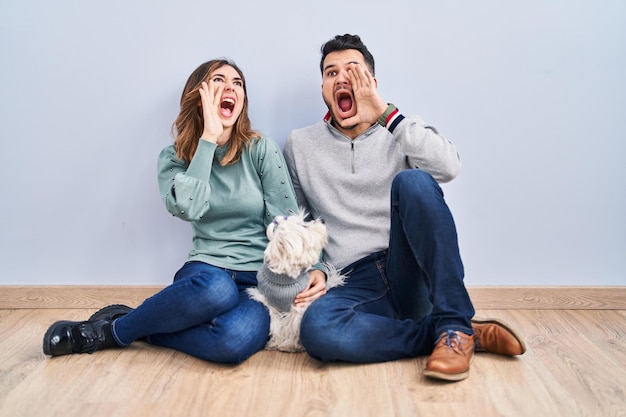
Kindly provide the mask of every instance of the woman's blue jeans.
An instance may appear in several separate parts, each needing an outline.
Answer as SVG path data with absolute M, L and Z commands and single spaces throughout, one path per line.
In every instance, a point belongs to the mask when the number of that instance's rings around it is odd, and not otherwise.
M 443 192 L 431 175 L 420 169 L 404 170 L 396 176 L 392 184 L 390 241 L 388 250 L 370 255 L 353 263 L 341 271 L 348 275 L 345 285 L 331 289 L 328 293 L 311 304 L 305 313 L 301 325 L 301 337 L 303 345 L 311 356 L 323 361 L 380 362 L 430 354 L 439 335 L 448 330 L 460 331 L 467 334 L 474 334 L 471 325 L 474 309 L 463 282 L 464 270 L 459 251 L 456 229 L 452 215 L 444 199 Z
M 114 338 L 122 347 L 144 336 L 150 344 L 172 348 L 209 361 L 225 363 L 240 363 L 256 352 L 264 348 L 269 336 L 269 313 L 265 306 L 249 298 L 245 289 L 257 285 L 256 272 L 242 272 L 222 269 L 202 262 L 192 261 L 185 264 L 175 275 L 173 283 L 145 301 L 133 311 L 115 320 L 112 327 Z

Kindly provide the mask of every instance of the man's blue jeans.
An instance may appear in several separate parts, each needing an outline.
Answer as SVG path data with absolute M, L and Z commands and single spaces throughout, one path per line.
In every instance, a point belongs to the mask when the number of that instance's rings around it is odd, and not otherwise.
M 391 222 L 389 250 L 370 255 L 341 270 L 348 275 L 345 286 L 336 287 L 310 305 L 301 322 L 301 337 L 303 345 L 311 356 L 324 361 L 379 362 L 430 354 L 439 335 L 448 330 L 460 331 L 467 334 L 474 334 L 471 325 L 474 309 L 463 282 L 464 271 L 459 251 L 455 224 L 440 187 L 429 173 L 415 169 L 400 172 L 393 181 L 391 193 Z
M 256 352 L 264 348 L 269 336 L 269 312 L 262 304 L 250 299 L 245 289 L 257 285 L 256 272 L 243 272 L 227 270 L 204 263 L 191 261 L 185 264 L 176 274 L 173 283 L 145 301 L 133 311 L 115 320 L 112 327 L 114 338 L 122 347 L 145 336 L 151 344 L 172 348 L 209 361 L 225 363 L 240 363 Z

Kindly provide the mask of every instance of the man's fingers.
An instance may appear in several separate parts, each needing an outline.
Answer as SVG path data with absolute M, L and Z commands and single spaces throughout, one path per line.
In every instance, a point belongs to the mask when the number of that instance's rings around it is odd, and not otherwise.
M 325 294 L 326 294 L 326 289 L 324 286 L 321 290 L 310 293 L 310 289 L 298 295 L 294 301 L 296 305 L 309 303 L 310 302 L 314 301 L 318 298 Z
M 364 87 L 366 88 L 371 86 L 372 82 L 372 77 L 370 73 L 363 66 L 359 65 L 352 65 L 348 71 L 351 82 L 353 86 L 360 87 Z
M 358 124 L 359 124 L 359 116 L 358 114 L 352 117 L 338 121 L 342 128 L 349 128 Z

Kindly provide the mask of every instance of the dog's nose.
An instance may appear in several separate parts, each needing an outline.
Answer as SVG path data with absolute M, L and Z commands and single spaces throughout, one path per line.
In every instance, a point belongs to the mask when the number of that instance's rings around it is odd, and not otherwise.
M 318 221 L 323 224 L 325 224 L 325 220 L 323 218 L 319 218 Z

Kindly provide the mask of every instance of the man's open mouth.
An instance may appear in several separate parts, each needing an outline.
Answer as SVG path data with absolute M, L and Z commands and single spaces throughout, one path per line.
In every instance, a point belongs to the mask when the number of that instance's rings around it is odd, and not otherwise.
M 335 98 L 339 112 L 342 113 L 348 113 L 352 109 L 353 105 L 353 100 L 352 96 L 349 92 L 345 91 L 340 91 L 336 92 Z

